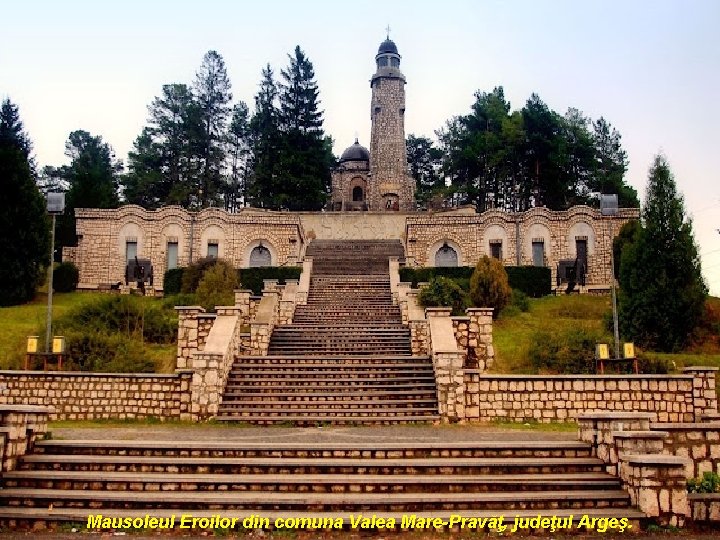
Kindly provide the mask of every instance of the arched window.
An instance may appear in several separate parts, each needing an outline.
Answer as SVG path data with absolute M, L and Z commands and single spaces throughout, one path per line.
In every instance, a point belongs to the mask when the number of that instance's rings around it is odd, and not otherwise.
M 364 196 L 363 189 L 361 186 L 355 186 L 352 191 L 352 198 L 353 202 L 361 202 L 364 200 Z
M 271 266 L 271 254 L 269 249 L 261 244 L 255 247 L 254 247 L 250 254 L 249 263 L 249 267 L 262 267 Z
M 444 243 L 438 250 L 435 255 L 435 267 L 458 267 L 458 255 L 457 251 L 446 243 Z

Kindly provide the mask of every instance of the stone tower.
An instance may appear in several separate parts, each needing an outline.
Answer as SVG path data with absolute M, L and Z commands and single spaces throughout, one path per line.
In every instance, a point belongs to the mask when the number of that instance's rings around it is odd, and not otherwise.
M 388 38 L 380 44 L 376 58 L 376 71 L 371 80 L 371 114 L 370 173 L 369 206 L 371 210 L 390 210 L 411 211 L 415 209 L 414 198 L 414 182 L 408 173 L 404 126 L 405 102 L 405 78 L 400 69 L 400 56 L 394 42 Z

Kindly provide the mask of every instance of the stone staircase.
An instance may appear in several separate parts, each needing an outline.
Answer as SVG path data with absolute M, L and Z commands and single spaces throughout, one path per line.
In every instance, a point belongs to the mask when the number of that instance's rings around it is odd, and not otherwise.
M 352 424 L 384 424 L 434 421 L 438 419 L 435 382 L 430 357 L 411 356 L 409 329 L 401 323 L 400 309 L 392 303 L 387 258 L 404 256 L 400 241 L 314 241 L 308 246 L 307 256 L 313 258 L 313 271 L 306 305 L 297 305 L 292 324 L 276 326 L 273 332 L 267 356 L 241 356 L 236 359 L 228 379 L 217 419 L 262 424 L 290 422 L 301 425 L 314 425 L 320 423 Z
M 206 441 L 141 441 L 53 440 L 37 442 L 33 453 L 22 458 L 17 470 L 4 473 L 0 493 L 0 523 L 13 526 L 40 521 L 72 521 L 87 523 L 88 514 L 101 514 L 105 517 L 143 517 L 150 511 L 155 518 L 191 512 L 195 518 L 232 511 L 232 516 L 242 518 L 255 513 L 273 520 L 278 517 L 329 516 L 341 518 L 347 523 L 351 513 L 395 518 L 399 527 L 402 514 L 448 518 L 452 514 L 469 517 L 506 515 L 510 526 L 515 516 L 534 517 L 540 513 L 579 520 L 581 516 L 641 519 L 644 515 L 629 508 L 629 495 L 621 489 L 618 479 L 607 474 L 603 462 L 592 456 L 589 444 L 567 441 L 509 441 L 389 442 L 381 440 L 338 442 L 248 442 L 244 440 Z

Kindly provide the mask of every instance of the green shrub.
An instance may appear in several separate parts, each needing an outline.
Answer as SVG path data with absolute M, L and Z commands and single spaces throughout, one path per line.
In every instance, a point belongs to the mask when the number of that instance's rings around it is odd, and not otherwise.
M 164 308 L 169 309 L 174 309 L 175 306 L 193 306 L 198 305 L 197 295 L 193 293 L 179 293 L 168 296 L 164 296 L 162 302 Z
M 218 259 L 214 258 L 204 258 L 184 268 L 182 273 L 180 293 L 195 293 L 201 280 L 207 270 L 218 263 Z
M 55 267 L 53 271 L 53 290 L 56 292 L 73 292 L 77 287 L 79 276 L 79 272 L 76 266 L 70 262 L 62 262 Z
M 195 294 L 200 304 L 208 311 L 213 311 L 216 306 L 234 305 L 234 291 L 239 286 L 237 273 L 230 263 L 218 259 L 215 264 L 206 269 L 201 279 L 198 284 Z
M 400 268 L 400 280 L 404 282 L 408 282 L 412 283 L 412 287 L 417 287 L 418 282 L 428 282 L 435 277 L 444 277 L 457 281 L 462 279 L 469 280 L 475 267 L 426 267 L 412 268 L 404 267 Z
M 280 284 L 284 284 L 286 279 L 299 279 L 302 272 L 302 267 L 282 266 L 278 267 L 258 267 L 238 270 L 239 281 L 242 288 L 252 290 L 254 295 L 260 295 L 263 288 L 263 280 L 268 279 L 277 279 Z
M 598 333 L 581 328 L 573 328 L 568 330 L 552 333 L 545 331 L 536 332 L 533 336 L 528 352 L 529 360 L 536 371 L 546 373 L 574 374 L 595 373 L 595 346 L 602 336 Z
M 518 289 L 511 289 L 510 305 L 517 308 L 521 312 L 528 312 L 530 308 L 530 303 L 528 297 L 525 293 Z
M 182 288 L 182 281 L 185 268 L 175 268 L 166 271 L 164 275 L 163 284 L 163 292 L 166 296 L 180 293 Z
M 177 330 L 177 316 L 173 310 L 165 309 L 159 302 L 141 297 L 126 295 L 103 295 L 95 301 L 86 303 L 72 309 L 57 321 L 56 328 L 60 331 L 96 332 L 109 334 L 118 333 L 128 336 L 140 337 L 145 342 L 166 344 L 174 342 Z
M 550 294 L 552 285 L 551 278 L 551 271 L 549 267 L 527 266 L 505 266 L 508 277 L 508 281 L 511 288 L 521 291 L 528 296 L 535 298 L 545 296 Z
M 141 343 L 122 334 L 112 334 L 96 330 L 73 330 L 65 333 L 66 343 L 66 368 L 72 370 L 101 372 L 144 373 L 154 372 L 154 362 L 146 356 Z
M 462 315 L 469 303 L 467 294 L 454 280 L 443 277 L 436 277 L 430 280 L 428 285 L 422 288 L 418 296 L 418 300 L 421 305 L 425 307 L 452 307 L 452 315 Z
M 501 262 L 497 259 L 484 256 L 478 262 L 470 280 L 470 297 L 474 306 L 479 307 L 489 307 L 494 308 L 493 317 L 496 319 L 500 312 L 507 304 L 510 298 L 511 292 L 506 273 Z
M 720 475 L 714 472 L 707 471 L 704 472 L 702 477 L 688 480 L 687 485 L 688 492 L 693 493 L 720 493 Z

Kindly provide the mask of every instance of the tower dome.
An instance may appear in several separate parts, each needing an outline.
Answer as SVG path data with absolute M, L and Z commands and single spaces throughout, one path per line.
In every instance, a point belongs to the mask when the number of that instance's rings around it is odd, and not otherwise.
M 363 146 L 359 144 L 358 139 L 356 139 L 354 144 L 350 146 L 345 150 L 341 156 L 340 161 L 341 163 L 349 161 L 369 161 L 370 157 L 369 150 Z
M 395 54 L 399 54 L 396 44 L 388 38 L 381 43 L 378 50 L 378 54 L 390 53 Z

